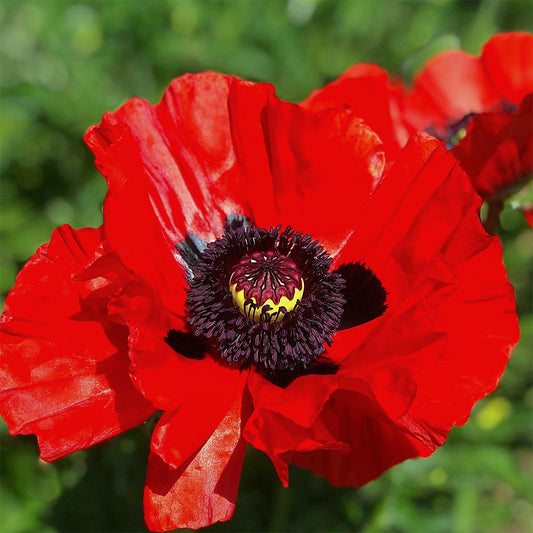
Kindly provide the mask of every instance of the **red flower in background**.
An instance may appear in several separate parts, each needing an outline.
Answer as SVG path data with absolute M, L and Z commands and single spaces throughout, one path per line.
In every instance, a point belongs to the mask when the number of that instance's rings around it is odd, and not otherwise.
M 484 198 L 493 198 L 504 192 L 521 185 L 517 177 L 521 176 L 528 180 L 533 169 L 533 136 L 531 132 L 533 125 L 533 93 L 525 97 L 516 112 L 504 112 L 484 113 L 474 116 L 468 125 L 465 136 L 457 145 L 452 148 L 452 152 L 469 176 L 476 191 Z
M 488 216 L 484 225 L 489 233 L 496 234 L 499 223 L 499 214 L 504 206 L 504 200 L 529 182 L 533 175 L 533 92 L 524 98 L 517 112 L 504 112 L 482 113 L 473 117 L 467 127 L 465 136 L 452 150 L 453 155 L 458 159 L 470 178 L 472 183 L 478 194 L 488 202 Z M 527 222 L 533 227 L 533 223 L 528 215 L 533 205 L 522 205 Z
M 480 56 L 476 57 L 461 51 L 444 52 L 431 59 L 415 78 L 412 89 L 405 88 L 401 82 L 390 82 L 385 72 L 373 65 L 355 65 L 333 83 L 313 93 L 302 105 L 309 109 L 321 109 L 345 105 L 367 121 L 393 153 L 416 131 L 426 131 L 443 140 L 449 149 L 453 149 L 466 133 L 466 137 L 453 152 L 469 176 L 477 192 L 486 200 L 499 203 L 532 177 L 533 163 L 531 145 L 533 141 L 533 122 L 531 118 L 531 98 L 525 100 L 533 90 L 533 35 L 517 32 L 496 35 L 486 43 Z
M 414 137 L 393 161 L 386 160 L 380 139 L 349 109 L 311 111 L 276 99 L 273 88 L 207 72 L 175 79 L 157 107 L 135 98 L 87 132 L 86 139 L 108 184 L 103 228 L 75 230 L 62 225 L 25 266 L 7 300 L 2 320 L 2 355 L 0 361 L 0 411 L 12 434 L 37 434 L 42 458 L 49 461 L 94 444 L 138 424 L 158 410 L 164 411 L 153 433 L 144 500 L 148 528 L 162 531 L 180 527 L 200 527 L 232 516 L 246 442 L 269 454 L 283 484 L 288 484 L 288 465 L 293 462 L 328 478 L 333 484 L 353 486 L 372 480 L 393 465 L 408 458 L 429 455 L 444 442 L 452 426 L 466 422 L 473 404 L 496 387 L 518 334 L 513 292 L 503 267 L 499 240 L 485 234 L 478 219 L 479 200 L 453 157 L 435 140 L 424 134 Z
M 496 35 L 485 44 L 479 57 L 473 56 L 461 51 L 444 52 L 431 59 L 414 79 L 413 87 L 406 96 L 403 102 L 402 117 L 407 126 L 413 130 L 425 130 L 430 126 L 442 140 L 453 142 L 453 138 L 459 130 L 465 128 L 470 117 L 474 114 L 515 110 L 525 96 L 533 91 L 533 34 L 516 32 Z

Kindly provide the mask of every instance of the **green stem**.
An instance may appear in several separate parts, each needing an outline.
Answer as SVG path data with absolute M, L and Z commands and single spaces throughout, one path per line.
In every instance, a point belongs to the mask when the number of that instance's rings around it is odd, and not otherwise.
M 483 224 L 484 227 L 487 232 L 492 235 L 497 235 L 500 225 L 500 215 L 504 207 L 504 203 L 502 199 L 493 199 L 488 201 L 488 209 L 487 216 Z
M 274 506 L 271 523 L 270 522 L 269 532 L 274 533 L 284 532 L 288 530 L 288 523 L 292 500 L 292 494 L 289 487 L 283 487 L 280 483 L 274 503 Z

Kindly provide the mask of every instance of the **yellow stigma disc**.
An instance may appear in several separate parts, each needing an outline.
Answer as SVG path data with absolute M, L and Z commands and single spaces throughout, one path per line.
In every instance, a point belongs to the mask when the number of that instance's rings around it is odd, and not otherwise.
M 304 290 L 304 280 L 301 278 L 301 288 L 295 288 L 293 297 L 290 299 L 285 296 L 281 297 L 279 303 L 276 305 L 272 299 L 267 299 L 263 305 L 258 306 L 255 297 L 245 299 L 244 290 L 236 291 L 237 284 L 233 283 L 231 277 L 229 287 L 234 301 L 241 313 L 251 321 L 258 322 L 261 320 L 265 320 L 271 323 L 276 323 L 281 321 L 287 313 L 293 310 L 302 298 Z

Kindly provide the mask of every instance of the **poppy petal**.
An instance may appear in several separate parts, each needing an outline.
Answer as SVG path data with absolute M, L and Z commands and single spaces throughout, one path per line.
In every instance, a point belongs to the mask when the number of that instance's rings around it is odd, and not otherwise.
M 170 468 L 155 452 L 150 454 L 144 497 L 145 517 L 148 528 L 153 531 L 164 531 L 187 527 L 195 529 L 206 526 L 215 522 L 228 520 L 233 513 L 246 444 L 241 434 L 243 424 L 250 411 L 249 397 L 245 395 L 239 397 L 207 441 L 193 456 L 177 469 Z
M 282 414 L 272 411 L 265 410 L 260 417 L 252 417 L 244 430 L 244 436 L 249 443 L 269 456 L 283 485 L 288 487 L 289 479 L 288 468 L 295 452 L 308 452 L 318 450 L 333 450 L 345 452 L 349 451 L 349 446 L 344 442 L 339 441 L 322 418 L 318 418 L 311 427 L 304 427 L 297 424 L 287 418 Z
M 525 32 L 511 32 L 495 35 L 484 45 L 480 59 L 484 69 L 491 82 L 503 99 L 508 102 L 518 104 L 525 95 L 533 91 L 533 35 Z
M 185 296 L 183 284 L 184 268 L 178 265 L 177 252 L 174 246 L 180 237 L 179 228 L 173 227 L 163 229 L 162 224 L 154 212 L 147 188 L 153 188 L 153 184 L 146 177 L 145 163 L 139 153 L 138 142 L 128 125 L 123 124 L 113 115 L 107 114 L 103 117 L 101 125 L 90 129 L 86 135 L 86 141 L 97 156 L 96 165 L 108 181 L 108 191 L 104 205 L 104 217 L 107 237 L 112 247 L 119 255 L 122 262 L 142 278 L 150 281 L 153 286 L 158 288 L 164 303 L 171 309 L 183 311 Z M 156 192 L 151 191 L 153 196 L 161 200 Z
M 155 412 L 155 408 L 138 393 L 129 378 L 127 350 L 127 328 L 102 317 L 99 322 L 84 316 L 83 300 L 94 288 L 94 282 L 76 281 L 72 278 L 82 271 L 94 258 L 103 238 L 102 230 L 89 228 L 78 230 L 63 225 L 53 233 L 51 241 L 38 249 L 19 275 L 15 287 L 8 296 L 1 324 L 3 353 L 0 362 L 0 410 L 12 434 L 36 433 L 38 439 L 42 458 L 49 461 L 96 443 L 142 423 Z
M 249 374 L 248 386 L 254 401 L 254 411 L 251 418 L 260 418 L 262 410 L 266 408 L 284 415 L 295 423 L 305 427 L 310 427 L 321 411 L 323 406 L 331 394 L 338 388 L 337 377 L 333 375 L 326 375 L 322 376 L 312 375 L 301 376 L 285 388 L 277 386 L 262 376 L 259 372 L 254 371 Z
M 241 372 L 235 369 L 226 368 L 223 377 L 220 373 L 217 380 L 199 378 L 192 389 L 188 392 L 179 408 L 173 411 L 166 411 L 162 416 L 152 436 L 151 451 L 157 454 L 171 467 L 177 470 L 198 449 L 202 447 L 208 439 L 235 402 L 235 398 L 242 396 L 246 382 L 248 372 Z
M 471 188 L 465 175 L 442 145 L 422 135 L 410 142 L 379 187 L 365 216 L 367 224 L 357 237 L 348 242 L 339 256 L 339 261 L 358 257 L 373 269 L 388 291 L 388 310 L 371 324 L 343 332 L 327 354 L 334 361 L 342 361 L 340 373 L 350 371 L 368 382 L 387 417 L 430 450 L 442 443 L 451 427 L 465 422 L 474 403 L 496 387 L 512 348 L 519 338 L 513 291 L 507 280 L 501 257 L 501 246 L 498 239 L 486 235 L 478 220 L 479 200 Z M 403 397 L 409 409 L 403 414 L 394 407 L 403 403 Z M 401 390 L 395 384 L 403 382 L 412 387 Z M 385 221 L 382 212 L 393 212 Z
M 249 443 L 269 456 L 275 467 L 281 482 L 286 486 L 288 482 L 288 468 L 293 452 L 315 449 L 345 449 L 347 444 L 338 442 L 329 429 L 321 422 L 315 423 L 329 397 L 338 387 L 337 377 L 333 375 L 320 376 L 316 375 L 299 377 L 285 388 L 278 387 L 256 372 L 250 372 L 248 386 L 254 402 L 254 409 L 247 423 L 244 434 Z
M 405 133 L 401 135 L 401 123 L 393 118 L 397 115 L 398 100 L 402 90 L 389 83 L 388 76 L 386 72 L 376 65 L 370 64 L 356 64 L 350 68 L 337 79 L 320 89 L 313 91 L 308 98 L 300 104 L 303 108 L 315 111 L 345 107 L 351 110 L 355 116 L 359 117 L 369 124 L 378 135 L 393 156 L 404 142 Z
M 203 390 L 212 398 L 209 392 L 219 390 L 220 383 L 232 383 L 234 378 L 239 375 L 239 370 L 222 365 L 207 353 L 201 358 L 191 357 L 189 340 L 176 344 L 168 342 L 170 331 L 183 332 L 183 339 L 187 339 L 187 334 L 183 330 L 185 326 L 182 317 L 175 316 L 162 306 L 157 296 L 152 289 L 145 284 L 138 284 L 136 291 L 131 289 L 116 300 L 115 307 L 117 314 L 121 316 L 129 329 L 129 354 L 131 361 L 132 379 L 144 396 L 160 409 L 173 411 L 178 408 L 187 397 Z
M 181 355 L 167 343 L 168 331 L 185 327 L 182 317 L 174 315 L 164 308 L 157 292 L 141 278 L 124 267 L 117 254 L 111 252 L 98 259 L 76 277 L 90 282 L 104 270 L 107 276 L 127 277 L 127 283 L 110 295 L 108 286 L 94 291 L 83 300 L 85 315 L 92 308 L 98 309 L 104 306 L 106 314 L 116 322 L 125 326 L 128 332 L 127 342 L 130 361 L 131 379 L 141 393 L 160 409 L 175 409 L 179 404 L 183 396 L 183 387 L 180 387 L 180 378 L 188 375 L 188 369 L 194 364 L 193 360 Z M 185 352 L 190 348 L 186 344 Z
M 160 103 L 156 107 L 141 99 L 132 98 L 116 112 L 104 115 L 101 125 L 90 128 L 86 135 L 86 141 L 97 157 L 96 164 L 113 188 L 122 188 L 126 182 L 135 181 L 139 190 L 150 202 L 167 239 L 175 244 L 191 229 L 203 238 L 213 240 L 222 230 L 226 214 L 235 210 L 234 205 L 226 205 L 231 190 L 225 187 L 219 188 L 220 182 L 235 163 L 229 130 L 227 102 L 229 88 L 234 78 L 209 72 L 196 75 L 186 75 L 174 80 L 166 91 Z M 137 172 L 130 174 L 126 159 L 118 154 L 129 149 L 139 167 Z M 113 128 L 119 131 L 111 135 Z
M 453 51 L 440 54 L 431 59 L 415 78 L 412 92 L 409 97 L 411 107 L 415 102 L 418 108 L 424 100 L 428 100 L 439 111 L 439 115 L 444 118 L 446 122 L 454 122 L 462 119 L 465 115 L 482 112 L 499 104 L 501 96 L 493 86 L 487 75 L 479 58 L 461 51 Z M 431 124 L 427 124 L 427 118 L 422 115 L 421 120 L 412 122 L 419 129 L 425 129 Z M 438 122 L 435 126 L 441 126 Z
M 497 239 L 487 236 L 480 225 L 478 215 L 480 201 L 456 161 L 439 142 L 426 135 L 420 135 L 412 140 L 378 186 L 365 212 L 355 213 L 353 223 L 360 230 L 348 240 L 335 260 L 339 264 L 360 260 L 370 267 L 390 295 L 389 309 L 373 322 L 337 333 L 332 347 L 324 354 L 339 366 L 338 374 L 330 376 L 301 376 L 282 389 L 255 374 L 250 374 L 249 387 L 254 400 L 254 409 L 244 434 L 249 442 L 269 455 L 283 483 L 288 483 L 288 465 L 292 459 L 326 476 L 337 484 L 361 484 L 377 476 L 392 465 L 410 457 L 429 455 L 443 442 L 452 426 L 464 423 L 474 403 L 495 388 L 518 334 L 513 294 L 501 262 L 501 248 Z M 338 418 L 330 407 L 343 399 L 361 406 L 361 414 L 350 421 L 357 426 L 349 436 L 340 429 L 345 423 L 342 406 Z M 369 455 L 374 440 L 381 442 L 368 464 L 360 466 L 362 453 Z M 360 444 L 356 435 L 364 434 L 366 444 Z M 342 473 L 351 466 L 359 471 Z M 349 454 L 343 446 L 351 446 Z
M 362 420 L 363 432 L 375 425 L 375 438 L 394 435 L 406 444 L 388 451 L 386 444 L 377 456 L 376 467 L 358 478 L 349 474 L 343 479 L 341 474 L 347 463 L 333 452 L 311 454 L 319 464 L 323 457 L 338 457 L 334 460 L 344 465 L 333 482 L 341 484 L 360 484 L 378 475 L 389 466 L 409 457 L 428 454 L 444 441 L 449 429 L 455 424 L 464 423 L 473 404 L 495 387 L 518 335 L 512 292 L 501 265 L 501 249 L 497 241 L 484 235 L 477 218 L 479 202 L 453 160 L 437 142 L 428 143 L 426 154 L 420 156 L 418 169 L 409 156 L 408 168 L 396 175 L 394 167 L 381 185 L 385 189 L 397 182 L 404 190 L 388 191 L 397 203 L 399 197 L 410 206 L 403 214 L 396 208 L 389 231 L 375 218 L 375 240 L 368 250 L 374 264 L 389 264 L 379 273 L 387 288 L 392 288 L 393 307 L 370 328 L 354 328 L 360 332 L 351 339 L 358 339 L 336 377 L 341 389 L 345 373 L 364 377 L 371 388 L 370 397 L 382 408 L 382 421 Z M 461 364 L 475 351 L 474 344 L 482 346 L 483 361 Z M 434 254 L 444 253 L 449 266 L 469 263 L 458 274 Z M 337 335 L 333 346 L 326 354 L 333 359 L 339 348 L 339 336 L 350 335 L 348 331 Z M 382 212 L 384 198 L 378 189 L 372 207 Z M 493 266 L 484 279 L 479 279 L 482 263 Z M 448 319 L 437 328 L 432 314 Z M 467 337 L 472 345 L 464 351 L 459 340 Z M 452 211 L 446 198 L 462 199 L 463 205 L 456 201 Z M 338 260 L 349 254 L 352 244 L 348 242 Z M 476 316 L 476 321 L 456 318 L 464 310 L 464 317 Z M 415 254 L 417 239 L 427 243 Z M 328 460 L 322 468 L 325 473 L 334 466 Z M 390 355 L 388 362 L 376 355 Z M 434 222 L 432 227 L 422 222 L 430 219 Z M 405 175 L 420 183 L 405 181 Z M 438 406 L 435 398 L 442 398 L 442 406 Z M 434 394 L 438 387 L 447 388 L 439 393 Z M 462 288 L 456 289 L 458 275 Z M 450 353 L 456 362 L 449 365 Z M 417 141 L 423 145 L 427 140 L 423 137 Z M 365 240 L 364 231 L 358 237 Z M 449 238 L 456 231 L 457 238 Z M 462 256 L 454 256 L 461 249 Z M 295 454 L 295 461 L 303 464 Z M 343 440 L 337 432 L 336 439 Z M 490 308 L 485 304 L 492 300 Z M 416 199 L 419 203 L 417 216 Z
M 183 263 L 176 250 L 191 229 L 198 238 L 211 242 L 221 234 L 227 213 L 251 215 L 256 225 L 269 228 L 272 224 L 294 225 L 320 239 L 332 252 L 347 237 L 349 220 L 339 220 L 339 215 L 359 208 L 380 179 L 384 166 L 383 148 L 380 139 L 352 113 L 345 110 L 310 112 L 275 98 L 272 86 L 247 83 L 236 79 L 211 73 L 181 77 L 173 82 L 158 106 L 152 106 L 141 99 L 132 99 L 115 113 L 103 115 L 102 123 L 86 132 L 86 141 L 96 156 L 96 165 L 108 181 L 109 189 L 104 206 L 107 237 L 127 266 L 160 289 L 165 307 L 179 312 L 184 300 L 177 261 Z M 331 189 L 331 176 L 341 181 L 334 196 Z M 332 200 L 324 205 L 324 197 Z
M 401 260 L 409 270 L 421 270 L 433 256 L 441 250 L 458 222 L 466 215 L 479 208 L 480 202 L 457 163 L 440 142 L 426 134 L 419 134 L 411 139 L 395 161 L 387 175 L 375 192 L 366 210 L 361 213 L 354 214 L 354 222 L 360 230 L 345 245 L 341 254 L 336 258 L 335 263 L 340 264 L 363 260 L 384 284 L 385 289 L 390 290 L 379 271 L 379 265 L 385 265 L 397 250 L 401 250 Z M 461 200 L 452 203 L 440 199 L 448 198 L 449 190 L 462 195 Z M 409 230 L 414 224 L 417 230 L 412 236 L 418 240 L 407 239 Z M 427 220 L 432 220 L 431 227 L 422 223 Z M 389 216 L 382 215 L 389 212 Z
M 267 105 L 243 107 L 249 99 L 248 93 L 253 92 L 253 87 L 241 85 L 233 88 L 230 109 L 241 107 L 240 113 L 232 115 L 232 124 L 236 154 L 246 176 L 250 187 L 254 186 L 253 197 L 263 200 L 257 209 L 252 204 L 253 220 L 258 227 L 268 227 L 279 224 L 296 228 L 304 233 L 313 235 L 333 256 L 353 230 L 351 214 L 363 209 L 379 181 L 384 170 L 385 156 L 382 143 L 375 133 L 349 110 L 335 110 L 307 111 L 298 106 L 285 103 L 269 93 Z M 332 178 L 336 184 L 332 188 Z
M 470 123 L 465 136 L 452 151 L 453 155 L 460 161 L 462 167 L 467 173 L 476 191 L 484 198 L 498 197 L 502 199 L 513 193 L 530 178 L 533 171 L 533 93 L 525 97 L 516 113 L 485 113 L 475 116 Z
M 330 426 L 336 428 L 341 440 L 351 444 L 351 451 L 321 450 L 293 454 L 293 462 L 297 465 L 311 470 L 317 474 L 325 477 L 335 486 L 360 486 L 377 477 L 390 467 L 411 457 L 420 456 L 420 446 L 408 436 L 387 420 L 365 396 L 349 391 L 339 391 L 331 399 L 322 416 Z
M 444 52 L 432 58 L 415 78 L 413 88 L 401 102 L 402 116 L 408 127 L 429 131 L 443 138 L 447 138 L 450 134 L 449 128 L 461 123 L 464 119 L 476 113 L 506 111 L 509 105 L 518 105 L 524 96 L 533 91 L 533 36 L 526 33 L 515 32 L 496 35 L 486 43 L 480 56 L 476 57 L 461 51 Z
M 242 212 L 242 196 L 231 138 L 227 104 L 229 87 L 236 79 L 213 73 L 187 75 L 174 80 L 157 106 L 136 98 L 130 100 L 116 112 L 104 115 L 101 124 L 88 129 L 85 140 L 96 156 L 96 165 L 108 182 L 108 192 L 104 206 L 107 237 L 126 265 L 158 288 L 165 307 L 182 313 L 185 297 L 182 278 L 185 266 L 176 248 L 191 231 L 206 241 L 214 240 L 222 232 L 227 213 Z

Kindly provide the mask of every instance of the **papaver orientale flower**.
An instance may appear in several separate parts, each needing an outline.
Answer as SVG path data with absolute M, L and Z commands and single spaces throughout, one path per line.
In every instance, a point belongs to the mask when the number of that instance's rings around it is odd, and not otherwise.
M 354 65 L 337 80 L 323 88 L 315 91 L 301 104 L 308 109 L 322 109 L 344 105 L 366 121 L 378 133 L 393 155 L 415 131 L 427 131 L 443 141 L 459 160 L 477 192 L 496 208 L 492 216 L 497 218 L 506 198 L 529 181 L 533 173 L 533 118 L 531 101 L 533 89 L 533 34 L 514 32 L 495 35 L 485 44 L 479 57 L 460 51 L 443 52 L 432 58 L 415 78 L 412 88 L 407 88 L 402 81 L 389 80 L 387 73 L 375 65 Z
M 475 189 L 488 203 L 488 214 L 484 225 L 489 233 L 495 234 L 499 225 L 499 215 L 507 198 L 531 182 L 533 175 L 533 93 L 529 93 L 522 101 L 516 112 L 503 112 L 483 113 L 473 116 L 466 129 L 464 136 L 457 145 L 452 148 L 452 152 L 469 176 Z M 529 213 L 533 208 L 533 204 L 523 202 L 521 206 L 527 221 L 533 227 Z
M 273 87 L 206 72 L 175 79 L 157 106 L 135 98 L 88 130 L 85 138 L 108 185 L 102 228 L 77 230 L 60 226 L 21 271 L 2 315 L 2 355 L 0 361 L 0 411 L 12 434 L 37 434 L 42 459 L 49 461 L 97 443 L 141 423 L 157 411 L 163 411 L 152 436 L 144 499 L 146 523 L 151 530 L 198 527 L 229 518 L 233 511 L 246 442 L 269 455 L 283 484 L 287 485 L 290 462 L 311 469 L 337 485 L 354 486 L 368 482 L 393 465 L 410 457 L 427 456 L 443 443 L 452 426 L 466 422 L 473 404 L 496 387 L 518 334 L 513 291 L 506 277 L 499 240 L 487 235 L 478 221 L 479 199 L 455 160 L 438 141 L 425 134 L 414 137 L 392 162 L 386 160 L 381 139 L 349 109 L 313 111 L 277 99 Z

